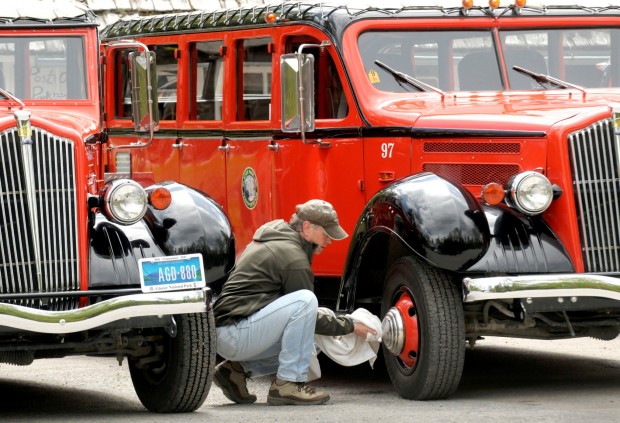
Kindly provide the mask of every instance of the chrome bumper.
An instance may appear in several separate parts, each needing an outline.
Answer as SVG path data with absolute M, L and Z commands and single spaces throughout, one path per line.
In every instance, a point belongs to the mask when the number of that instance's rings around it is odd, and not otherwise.
M 620 279 L 607 276 L 584 274 L 549 274 L 545 275 L 509 276 L 482 278 L 463 278 L 463 302 L 470 302 L 499 299 L 565 297 L 592 297 L 605 298 L 620 301 Z
M 6 327 L 39 333 L 58 334 L 73 333 L 97 328 L 113 322 L 131 318 L 169 315 L 176 314 L 189 314 L 206 312 L 211 299 L 211 291 L 208 287 L 202 290 L 162 292 L 127 295 L 107 300 L 79 309 L 67 311 L 44 311 L 16 305 L 0 303 L 0 327 Z

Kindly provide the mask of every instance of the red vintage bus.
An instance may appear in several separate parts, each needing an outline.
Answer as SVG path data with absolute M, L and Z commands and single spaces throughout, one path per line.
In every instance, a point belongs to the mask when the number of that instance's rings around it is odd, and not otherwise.
M 587 336 L 613 340 L 620 332 L 620 162 L 618 106 L 620 99 L 620 6 L 590 2 L 588 7 L 566 4 L 468 0 L 412 5 L 398 8 L 331 6 L 296 2 L 213 11 L 201 11 L 120 20 L 102 30 L 107 171 L 136 175 L 149 184 L 172 178 L 207 194 L 225 209 L 241 252 L 258 226 L 274 218 L 289 219 L 295 205 L 315 197 L 333 203 L 350 238 L 333 245 L 312 264 L 317 277 L 316 291 L 322 303 L 344 313 L 364 306 L 383 318 L 383 352 L 394 387 L 406 399 L 444 398 L 455 391 L 461 378 L 467 341 L 472 347 L 483 335 L 553 339 Z M 107 48 L 107 44 L 131 40 L 143 43 L 156 55 L 159 127 L 147 149 L 124 149 L 136 139 L 129 111 L 131 106 L 126 52 Z
M 100 91 L 100 47 L 96 17 L 81 3 L 72 1 L 22 0 L 0 4 L 0 363 L 27 365 L 38 359 L 79 355 L 104 356 L 127 363 L 137 395 L 147 409 L 158 412 L 191 412 L 202 405 L 208 393 L 215 364 L 215 333 L 209 284 L 223 281 L 235 263 L 235 247 L 231 227 L 221 207 L 202 193 L 174 181 L 142 186 L 125 174 L 107 172 L 108 145 Z M 137 131 L 132 140 L 137 143 L 157 127 L 157 120 L 148 107 L 150 70 L 146 48 L 121 42 L 116 51 L 134 50 L 131 56 L 134 108 L 127 113 Z

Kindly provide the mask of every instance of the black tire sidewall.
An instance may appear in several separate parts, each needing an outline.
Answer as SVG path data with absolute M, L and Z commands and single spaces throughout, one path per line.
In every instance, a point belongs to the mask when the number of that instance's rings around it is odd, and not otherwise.
M 462 304 L 454 304 L 457 293 L 446 275 L 410 257 L 406 257 L 394 263 L 389 270 L 384 288 L 381 309 L 382 318 L 395 302 L 401 291 L 409 292 L 414 304 L 418 322 L 418 352 L 413 369 L 404 368 L 393 354 L 383 345 L 383 353 L 389 375 L 395 388 L 403 398 L 419 400 L 443 398 L 455 391 L 463 368 L 465 344 L 462 309 Z M 451 364 L 447 369 L 442 368 L 438 357 L 446 354 L 443 348 L 447 342 L 453 344 L 450 351 L 455 351 L 448 358 Z M 444 316 L 442 308 L 459 306 L 459 310 L 452 310 L 455 322 Z M 443 284 L 449 298 L 442 298 L 432 285 Z
M 133 362 L 129 360 L 129 369 L 136 393 L 144 406 L 150 411 L 162 413 L 192 412 L 203 404 L 209 392 L 215 365 L 215 325 L 212 311 L 205 313 L 174 316 L 177 323 L 177 334 L 173 338 L 165 334 L 166 362 L 166 369 L 163 374 L 152 377 L 148 370 L 138 369 Z

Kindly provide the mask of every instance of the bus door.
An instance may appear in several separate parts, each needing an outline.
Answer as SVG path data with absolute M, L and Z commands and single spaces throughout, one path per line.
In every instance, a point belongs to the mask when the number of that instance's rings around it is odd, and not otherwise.
M 224 44 L 222 40 L 207 40 L 189 44 L 189 72 L 185 72 L 188 76 L 188 82 L 181 81 L 181 85 L 188 91 L 189 107 L 188 119 L 182 123 L 178 143 L 180 166 L 180 181 L 209 195 L 225 209 L 227 202 L 227 193 L 225 177 L 226 171 L 226 153 L 223 147 L 224 130 L 223 117 L 224 91 Z
M 240 32 L 234 48 L 234 69 L 229 69 L 235 83 L 231 88 L 231 95 L 234 99 L 234 108 L 230 109 L 232 119 L 225 132 L 225 142 L 222 147 L 226 155 L 227 214 L 231 222 L 236 239 L 238 255 L 251 240 L 256 229 L 263 224 L 279 216 L 274 216 L 272 191 L 273 181 L 274 153 L 272 149 L 271 106 L 273 45 L 270 37 L 258 38 L 243 38 L 247 32 Z
M 322 254 L 313 259 L 313 269 L 315 274 L 325 276 L 339 276 L 342 272 L 350 240 L 361 211 L 365 204 L 364 189 L 363 143 L 359 133 L 360 121 L 353 105 L 353 99 L 349 89 L 341 82 L 346 80 L 342 69 L 337 66 L 333 47 L 321 48 L 309 47 L 302 52 L 314 54 L 315 76 L 314 84 L 315 112 L 315 131 L 306 133 L 304 142 L 298 133 L 287 133 L 277 141 L 278 152 L 275 156 L 275 195 L 281 212 L 289 218 L 295 210 L 295 206 L 313 198 L 323 199 L 331 203 L 337 211 L 341 225 L 350 236 L 346 241 L 335 242 Z M 296 36 L 286 40 L 286 53 L 294 52 L 302 44 L 320 44 L 319 39 Z
M 418 41 L 408 33 L 402 33 L 394 31 L 388 36 L 378 38 L 376 34 L 366 33 L 360 38 L 359 44 L 364 66 L 364 72 L 370 84 L 380 92 L 397 92 L 418 91 L 418 89 L 404 84 L 376 64 L 377 60 L 416 78 L 431 86 L 448 90 L 454 90 L 452 64 L 452 45 L 447 34 L 431 31 Z M 368 202 L 379 191 L 386 188 L 398 179 L 411 174 L 412 147 L 411 129 L 403 126 L 399 128 L 390 125 L 386 128 L 377 127 L 364 139 L 365 151 L 366 197 Z M 415 118 L 412 112 L 412 120 L 414 124 Z M 418 153 L 412 156 L 419 157 Z

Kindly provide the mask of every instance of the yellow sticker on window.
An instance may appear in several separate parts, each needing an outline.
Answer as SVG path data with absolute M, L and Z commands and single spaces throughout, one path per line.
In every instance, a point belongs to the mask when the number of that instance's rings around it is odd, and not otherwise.
M 368 74 L 369 81 L 373 84 L 380 83 L 380 79 L 378 74 L 375 70 L 371 70 Z

